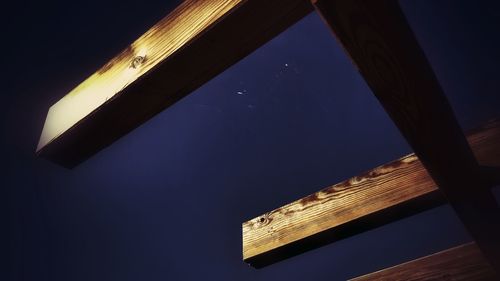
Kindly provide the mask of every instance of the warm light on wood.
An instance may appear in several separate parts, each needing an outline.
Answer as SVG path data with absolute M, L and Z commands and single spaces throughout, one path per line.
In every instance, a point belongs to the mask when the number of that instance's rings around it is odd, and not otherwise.
M 55 104 L 49 110 L 37 148 L 37 155 L 69 168 L 77 165 L 193 91 L 280 33 L 312 11 L 313 7 L 307 1 L 301 0 L 188 0 L 183 2 L 173 11 L 103 67 Z
M 410 214 L 446 202 L 436 185 L 420 162 L 413 153 L 402 158 L 332 186 L 243 223 L 242 227 L 243 239 L 243 259 L 255 267 L 261 267 L 315 247 L 325 244 L 366 229 L 366 225 L 375 227 L 387 222 L 394 218 L 399 218 L 400 214 Z M 468 136 L 468 140 L 479 162 L 483 165 L 495 167 L 500 167 L 500 120 L 495 120 L 474 131 Z
M 168 16 L 154 26 L 126 49 L 56 103 L 49 110 L 38 145 L 37 151 L 70 128 L 104 103 L 113 98 L 122 90 L 149 71 L 156 65 L 173 54 L 243 1 L 239 0 L 211 0 L 207 1 L 186 1 Z M 141 56 L 145 59 L 142 63 L 133 67 L 134 58 Z

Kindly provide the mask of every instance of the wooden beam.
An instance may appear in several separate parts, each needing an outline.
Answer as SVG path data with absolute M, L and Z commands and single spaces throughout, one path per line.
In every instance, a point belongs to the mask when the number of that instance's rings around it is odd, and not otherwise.
M 309 2 L 304 0 L 187 0 L 99 70 L 51 107 L 48 113 L 37 149 L 38 155 L 51 160 L 65 167 L 73 167 L 99 151 L 191 92 L 268 41 L 313 10 Z
M 349 280 L 354 281 L 365 281 L 394 280 L 417 281 L 435 280 L 472 281 L 492 281 L 497 280 L 495 272 L 481 253 L 477 246 L 473 243 L 468 243 L 431 255 L 415 260 Z
M 243 259 L 253 266 L 258 268 L 360 232 L 433 207 L 447 202 L 419 160 L 413 153 L 402 158 L 332 186 L 243 223 L 242 227 L 243 237 Z M 500 118 L 487 123 L 468 134 L 468 140 L 481 164 L 496 168 L 500 168 Z
M 484 170 L 478 165 L 449 104 L 425 56 L 407 22 L 397 0 L 315 0 L 313 4 L 345 49 L 371 89 L 439 187 L 485 256 L 500 274 L 500 267 L 500 210 L 490 189 L 491 185 L 484 176 Z

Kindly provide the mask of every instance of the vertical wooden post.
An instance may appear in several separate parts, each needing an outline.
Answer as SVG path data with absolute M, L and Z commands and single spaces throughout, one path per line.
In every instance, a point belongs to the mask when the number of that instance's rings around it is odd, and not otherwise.
M 449 104 L 425 56 L 407 22 L 396 0 L 312 0 L 313 5 L 341 43 L 373 92 L 406 139 L 441 190 L 485 256 L 499 273 L 500 271 L 500 217 L 498 205 L 489 188 L 491 184 L 486 179 L 482 169 L 477 163 Z

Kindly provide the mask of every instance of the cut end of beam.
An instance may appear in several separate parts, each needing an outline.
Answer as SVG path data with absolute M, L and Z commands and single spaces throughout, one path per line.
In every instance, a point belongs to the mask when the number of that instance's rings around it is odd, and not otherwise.
M 366 173 L 327 188 L 255 218 L 242 224 L 243 240 L 243 260 L 257 269 L 335 241 L 428 209 L 443 204 L 445 200 L 438 188 L 416 156 L 412 154 L 376 168 Z M 477 159 L 481 164 L 497 170 L 500 166 L 500 119 L 491 121 L 470 133 L 467 138 Z
M 281 0 L 271 1 L 249 0 L 186 0 L 173 11 L 117 56 L 50 108 L 36 149 L 38 155 L 66 167 L 72 168 L 151 118 L 158 113 L 187 95 L 277 35 L 312 11 L 312 5 L 305 0 Z
M 95 110 L 150 70 L 156 65 L 176 52 L 194 38 L 198 36 L 231 10 L 241 3 L 241 0 L 221 0 L 217 1 L 185 1 L 165 18 L 158 23 L 118 55 L 51 107 L 47 116 L 37 149 L 39 151 L 50 142 L 78 123 Z

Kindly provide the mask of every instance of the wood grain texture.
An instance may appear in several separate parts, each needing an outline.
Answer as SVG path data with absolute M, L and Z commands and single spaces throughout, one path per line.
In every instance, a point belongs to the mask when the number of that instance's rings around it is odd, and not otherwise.
M 448 281 L 491 281 L 498 280 L 493 269 L 482 255 L 477 246 L 473 243 L 468 243 L 431 255 L 415 260 L 349 280 L 354 281 L 385 281 L 399 281 L 427 281 L 431 280 Z
M 315 4 L 316 8 L 342 45 L 375 95 L 445 196 L 452 207 L 485 256 L 500 274 L 500 244 L 497 239 L 500 235 L 500 210 L 490 189 L 491 183 L 484 175 L 484 170 L 477 162 L 466 140 L 449 103 L 439 84 L 402 11 L 397 0 L 317 0 Z
M 402 158 L 327 188 L 243 223 L 242 227 L 243 237 L 243 259 L 253 266 L 258 268 L 337 240 L 424 210 L 444 203 L 446 200 L 419 160 L 413 153 Z M 480 163 L 496 168 L 500 167 L 500 120 L 492 120 L 469 134 L 468 139 Z
M 309 2 L 305 0 L 187 0 L 94 74 L 51 107 L 48 113 L 37 149 L 38 155 L 64 166 L 73 167 L 188 94 L 265 43 L 313 10 Z

